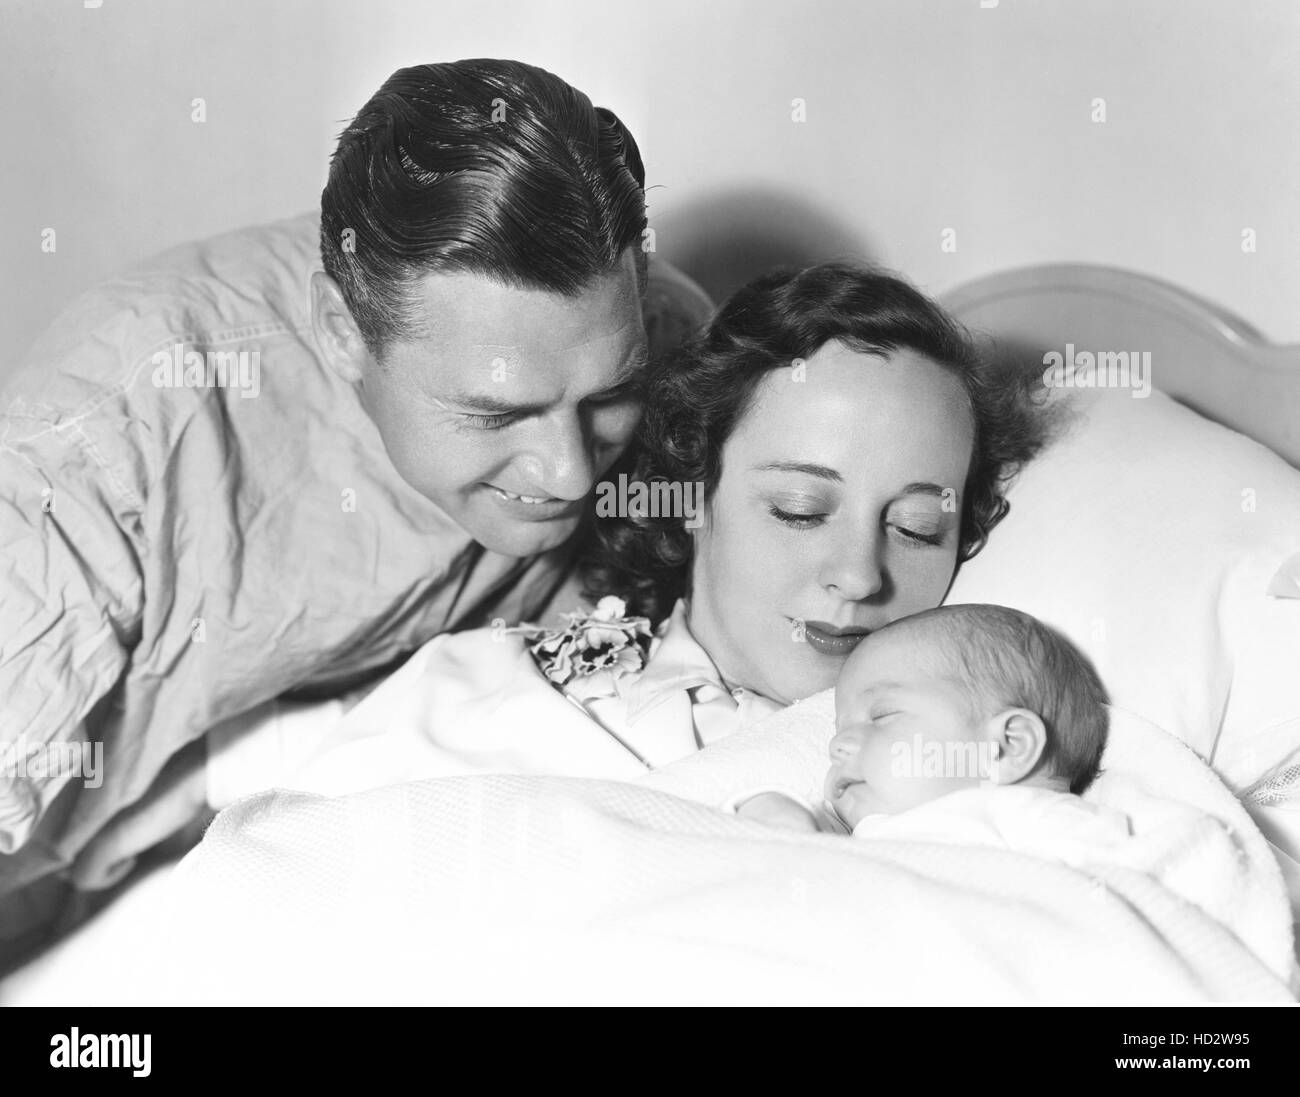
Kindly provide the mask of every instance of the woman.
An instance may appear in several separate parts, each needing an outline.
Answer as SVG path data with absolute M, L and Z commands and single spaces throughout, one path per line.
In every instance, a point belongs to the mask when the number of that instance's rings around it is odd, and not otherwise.
M 964 332 L 936 305 L 898 278 L 841 263 L 763 276 L 733 295 L 700 337 L 658 368 L 649 380 L 634 477 L 704 485 L 705 522 L 693 531 L 679 519 L 625 517 L 598 523 L 596 546 L 586 565 L 591 595 L 619 594 L 657 623 L 682 596 L 690 599 L 685 621 L 721 671 L 723 679 L 786 704 L 832 685 L 843 660 L 863 636 L 889 621 L 940 604 L 960 562 L 976 554 L 1007 509 L 1001 488 L 1040 443 L 1028 384 L 982 363 Z
M 960 562 L 976 553 L 1006 509 L 1001 489 L 1040 441 L 1028 384 L 983 363 L 963 331 L 932 302 L 898 278 L 845 263 L 765 275 L 734 295 L 702 334 L 648 376 L 638 445 L 621 470 L 635 482 L 668 481 L 685 500 L 702 484 L 703 515 L 598 517 L 582 571 L 592 601 L 614 595 L 656 629 L 653 641 L 613 602 L 603 602 L 601 620 L 546 639 L 498 626 L 434 639 L 322 739 L 319 722 L 304 722 L 273 752 L 235 740 L 214 751 L 209 769 L 213 806 L 275 783 L 333 795 L 415 778 L 504 771 L 623 778 L 666 764 L 834 683 L 843 662 L 863 636 L 897 618 L 941 604 Z M 261 760 L 271 753 L 282 767 L 272 774 Z

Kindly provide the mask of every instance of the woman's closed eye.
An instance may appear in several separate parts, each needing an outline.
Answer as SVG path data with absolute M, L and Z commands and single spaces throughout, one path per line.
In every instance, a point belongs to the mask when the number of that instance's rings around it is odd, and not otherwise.
M 920 506 L 913 502 L 908 501 L 890 508 L 886 516 L 886 522 L 897 538 L 910 545 L 937 546 L 943 544 L 946 539 L 950 522 L 947 516 L 934 510 L 929 506 Z
M 935 546 L 942 545 L 945 539 L 945 530 L 927 530 L 900 525 L 896 523 L 891 523 L 891 527 L 899 537 L 908 542 L 929 546 Z
M 769 513 L 780 522 L 794 529 L 812 529 L 824 523 L 828 516 L 826 512 L 788 510 L 774 504 L 769 504 Z M 891 522 L 889 526 L 902 541 L 910 545 L 922 545 L 930 547 L 941 546 L 946 539 L 946 531 L 915 528 Z
M 826 513 L 789 511 L 774 504 L 769 504 L 769 513 L 780 522 L 796 529 L 810 529 L 822 523 L 827 517 Z

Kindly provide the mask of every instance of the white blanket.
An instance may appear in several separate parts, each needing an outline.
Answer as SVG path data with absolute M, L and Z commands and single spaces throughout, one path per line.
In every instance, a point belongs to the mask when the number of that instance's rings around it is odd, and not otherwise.
M 536 776 L 466 776 L 418 781 L 335 798 L 283 791 L 249 797 L 220 814 L 203 842 L 175 871 L 154 938 L 162 964 L 132 988 L 136 1001 L 317 1003 L 678 1002 L 938 1003 L 1288 1001 L 1289 915 L 1277 869 L 1242 808 L 1186 748 L 1141 722 L 1119 721 L 1096 796 L 1133 817 L 1137 844 L 1125 863 L 1077 868 L 1003 849 L 777 832 L 705 806 L 736 785 L 763 777 L 763 736 L 780 737 L 779 771 L 821 776 L 828 700 L 817 697 L 638 784 Z
M 221 814 L 200 846 L 170 877 L 157 876 L 112 941 L 85 942 L 75 976 L 36 969 L 10 980 L 0 997 L 11 1002 L 758 1002 L 889 1003 L 1286 1001 L 1291 944 L 1288 912 L 1276 864 L 1244 811 L 1216 777 L 1181 742 L 1117 710 L 1102 777 L 1088 795 L 1133 819 L 1135 841 L 1111 863 L 1074 868 L 1012 850 L 776 832 L 714 810 L 748 787 L 779 787 L 811 803 L 819 797 L 833 710 L 826 693 L 634 783 L 539 776 L 468 775 L 418 781 L 335 798 L 283 791 L 248 797 Z M 565 705 L 557 719 L 584 719 Z
M 1293 977 L 1294 945 L 1287 889 L 1270 847 L 1236 797 L 1190 748 L 1155 725 L 1123 709 L 1112 707 L 1108 741 L 1100 776 L 1085 794 L 1085 799 L 1129 816 L 1134 840 L 1107 855 L 1108 865 L 1141 872 L 1176 896 L 1197 907 L 1247 945 L 1281 979 Z M 747 735 L 733 737 L 639 780 L 640 785 L 706 804 L 729 806 L 760 788 L 781 791 L 815 810 L 820 806 L 835 718 L 831 690 L 791 707 L 760 725 Z

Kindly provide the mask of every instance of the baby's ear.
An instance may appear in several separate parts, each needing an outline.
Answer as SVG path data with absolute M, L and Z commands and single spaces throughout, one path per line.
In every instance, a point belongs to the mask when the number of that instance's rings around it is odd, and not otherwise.
M 1046 748 L 1047 735 L 1044 723 L 1036 713 L 1022 708 L 1011 708 L 1002 711 L 990 719 L 986 727 L 986 738 L 992 758 L 988 779 L 999 785 L 1014 784 L 1024 780 L 1035 770 Z

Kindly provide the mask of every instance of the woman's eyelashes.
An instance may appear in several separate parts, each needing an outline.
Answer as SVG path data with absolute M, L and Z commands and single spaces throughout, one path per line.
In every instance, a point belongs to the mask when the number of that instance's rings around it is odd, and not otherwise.
M 805 513 L 789 511 L 775 504 L 769 504 L 769 513 L 780 522 L 795 529 L 808 529 L 820 524 L 827 516 L 823 513 Z
M 943 546 L 948 531 L 939 523 L 887 521 L 886 526 L 905 544 L 932 547 Z M 769 514 L 784 525 L 797 530 L 807 530 L 822 525 L 830 516 L 829 510 L 814 506 L 793 508 L 773 502 L 768 504 Z
M 886 523 L 900 539 L 909 544 L 927 546 L 940 546 L 945 542 L 950 522 L 941 514 L 933 513 L 928 509 L 917 509 L 913 503 L 893 507 L 886 517 Z
M 892 527 L 903 540 L 909 543 L 934 547 L 942 545 L 945 539 L 945 533 L 941 530 L 929 532 L 910 528 L 892 523 Z
M 783 491 L 760 498 L 772 518 L 793 529 L 811 529 L 825 521 L 835 508 L 835 501 L 818 494 L 793 491 Z

